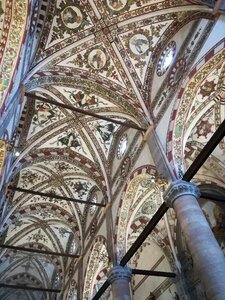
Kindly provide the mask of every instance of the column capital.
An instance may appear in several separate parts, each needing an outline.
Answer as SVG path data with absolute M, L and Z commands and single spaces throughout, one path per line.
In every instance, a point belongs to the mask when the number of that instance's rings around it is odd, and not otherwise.
M 108 280 L 110 283 L 111 284 L 115 281 L 123 279 L 124 280 L 130 281 L 132 276 L 132 270 L 127 266 L 123 267 L 119 265 L 118 266 L 114 266 L 111 270 L 108 275 Z
M 176 199 L 184 195 L 191 195 L 195 197 L 197 199 L 199 198 L 201 194 L 199 189 L 194 183 L 185 181 L 183 180 L 175 180 L 177 181 L 173 181 L 165 192 L 164 191 L 163 197 L 165 201 L 168 205 L 169 207 L 173 207 L 173 204 Z

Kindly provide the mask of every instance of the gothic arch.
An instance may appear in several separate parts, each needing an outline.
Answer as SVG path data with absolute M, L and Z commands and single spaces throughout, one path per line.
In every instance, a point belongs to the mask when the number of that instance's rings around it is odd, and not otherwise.
M 96 282 L 100 281 L 103 277 L 105 277 L 109 270 L 110 264 L 107 251 L 106 240 L 103 236 L 98 236 L 94 241 L 94 242 L 91 248 L 88 260 L 86 272 L 85 276 L 85 280 L 83 294 L 83 300 L 87 300 L 91 299 L 95 286 Z
M 125 253 L 127 246 L 126 235 L 127 237 L 127 228 L 128 224 L 132 218 L 133 209 L 137 209 L 134 197 L 136 192 L 139 185 L 142 181 L 146 181 L 147 184 L 145 188 L 147 190 L 153 188 L 154 184 L 152 181 L 152 176 L 155 176 L 156 171 L 153 166 L 147 165 L 149 166 L 144 166 L 137 169 L 132 173 L 125 186 L 123 191 L 118 210 L 116 225 L 117 223 L 115 240 L 117 248 L 117 252 L 118 258 L 122 258 Z M 140 197 L 138 204 L 140 205 L 143 199 Z M 132 210 L 130 209 L 134 206 Z

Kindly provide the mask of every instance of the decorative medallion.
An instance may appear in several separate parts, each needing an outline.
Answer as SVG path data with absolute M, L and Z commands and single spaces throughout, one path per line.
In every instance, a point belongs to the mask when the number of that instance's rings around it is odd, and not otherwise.
M 70 29 L 74 29 L 80 26 L 82 22 L 83 17 L 81 12 L 80 9 L 74 6 L 67 6 L 61 13 L 61 19 L 65 26 L 69 28 Z
M 104 68 L 104 67 L 106 64 L 106 62 L 107 58 L 105 53 L 101 49 L 97 48 L 96 48 L 89 53 L 88 58 L 88 62 L 90 67 L 98 70 Z
M 81 68 L 85 67 L 89 69 L 91 72 L 96 73 L 102 73 L 106 72 L 106 77 L 108 77 L 112 76 L 113 78 L 118 80 L 118 78 L 115 71 L 115 67 L 111 64 L 109 55 L 106 51 L 105 47 L 101 44 L 99 44 L 87 50 L 84 54 L 80 54 L 80 52 L 74 59 L 70 61 L 71 64 L 78 65 L 80 69 Z
M 122 177 L 126 177 L 129 172 L 131 164 L 131 160 L 129 156 L 127 156 L 124 160 L 122 164 L 121 171 L 121 175 Z
M 216 89 L 216 82 L 215 84 L 214 80 L 206 80 L 202 86 L 200 88 L 200 93 L 204 99 L 204 97 L 209 97 Z
M 132 52 L 136 55 L 141 55 L 148 51 L 149 47 L 149 41 L 147 36 L 143 34 L 136 34 L 132 36 L 129 41 L 129 47 Z
M 176 45 L 175 41 L 170 41 L 170 42 L 162 53 L 158 62 L 157 67 L 157 74 L 158 76 L 162 76 L 167 71 L 173 60 L 176 52 Z
M 169 83 L 171 87 L 175 86 L 179 81 L 181 79 L 186 67 L 186 60 L 182 58 L 178 60 L 175 65 L 171 72 L 169 79 Z
M 127 0 L 107 0 L 107 4 L 109 8 L 115 11 L 119 11 L 125 7 L 127 2 Z
M 117 158 L 120 159 L 121 159 L 125 152 L 127 148 L 128 140 L 128 138 L 126 134 L 124 135 L 120 138 L 119 143 L 117 150 Z
M 162 2 L 159 0 L 102 0 L 102 1 L 105 5 L 105 6 L 109 13 L 111 15 L 118 14 L 127 11 L 137 8 L 139 8 L 139 9 L 146 6 L 150 6 L 149 7 L 147 11 L 151 11 L 158 10 L 162 9 L 162 4 L 160 3 L 154 3 L 157 2 Z M 166 7 L 164 8 L 172 6 L 171 5 L 170 3 L 167 4 L 166 2 L 165 6 Z M 133 15 L 136 16 L 136 13 Z
M 196 134 L 198 138 L 202 137 L 203 136 L 206 140 L 208 136 L 208 135 L 212 133 L 213 133 L 212 126 L 213 128 L 213 123 L 209 123 L 211 122 L 207 119 L 203 120 L 200 120 L 197 125 L 196 128 L 195 134 Z
M 152 46 L 153 42 L 152 40 L 154 34 L 156 30 L 152 25 L 151 28 L 147 29 L 140 29 L 129 33 L 128 35 L 124 36 L 126 38 L 125 45 L 132 59 L 136 60 L 138 63 L 139 66 L 141 62 L 141 61 L 146 58 L 149 54 L 151 50 L 153 50 Z
M 155 24 L 131 31 L 120 36 L 122 42 L 130 58 L 133 65 L 141 80 L 144 80 L 145 73 L 150 60 L 151 55 L 158 40 L 163 31 L 166 30 L 168 23 L 164 23 L 160 24 Z
M 129 5 L 128 7 L 127 2 L 129 1 L 125 0 L 105 0 L 104 2 L 106 3 L 106 7 L 111 15 L 116 14 L 122 11 L 129 9 Z
M 83 29 L 91 24 L 87 14 L 82 6 L 80 1 L 76 0 L 70 0 L 66 1 L 61 1 L 59 8 L 56 8 L 56 14 L 55 12 L 56 17 L 55 21 L 56 25 L 54 26 L 53 26 L 51 38 L 50 43 L 58 39 L 63 39 L 65 36 L 65 34 L 70 35 L 75 33 L 79 30 Z

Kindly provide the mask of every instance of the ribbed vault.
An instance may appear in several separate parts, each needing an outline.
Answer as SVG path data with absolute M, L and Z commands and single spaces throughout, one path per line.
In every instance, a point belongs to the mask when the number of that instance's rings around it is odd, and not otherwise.
M 124 0 L 115 1 L 107 0 L 86 1 L 72 0 L 43 0 L 31 5 L 27 35 L 27 71 L 21 82 L 26 93 L 21 100 L 20 106 L 22 113 L 18 130 L 15 134 L 15 145 L 20 154 L 14 159 L 7 177 L 7 204 L 3 209 L 1 230 L 3 234 L 1 243 L 44 251 L 76 255 L 71 257 L 29 253 L 7 249 L 1 249 L 1 280 L 8 284 L 15 283 L 44 288 L 61 289 L 62 299 L 76 299 L 76 281 L 71 276 L 86 248 L 87 240 L 94 230 L 96 220 L 93 216 L 102 216 L 103 208 L 92 203 L 107 205 L 118 195 L 127 175 L 144 146 L 143 136 L 151 123 L 159 124 L 180 87 L 180 83 L 197 55 L 200 46 L 206 38 L 213 26 L 211 22 L 212 16 L 208 7 L 195 1 L 175 0 L 171 1 L 151 0 L 144 1 Z M 97 288 L 96 278 L 100 273 L 109 268 L 108 253 L 104 244 L 96 242 L 90 255 L 87 274 L 93 266 L 95 274 L 88 274 L 85 283 L 85 295 L 93 294 L 87 287 Z M 52 294 L 47 292 L 27 291 L 22 298 L 19 291 L 9 294 L 7 288 L 3 293 L 0 289 L 0 298 L 5 300 L 24 299 L 53 299 Z M 201 101 L 205 102 L 204 95 L 210 89 L 224 91 L 224 83 L 220 79 L 210 79 L 214 68 L 202 84 Z M 104 259 L 100 269 L 91 265 L 98 250 L 103 253 Z M 53 195 L 50 197 L 21 192 L 19 188 Z M 209 109 L 194 122 L 198 126 L 211 111 L 209 102 Z M 202 133 L 187 131 L 186 135 L 187 147 L 190 139 Z M 213 101 L 213 109 L 218 109 L 221 94 L 217 93 Z M 78 200 L 83 203 L 58 199 L 54 195 Z M 217 72 L 224 73 L 224 66 L 218 62 Z M 150 175 L 143 175 L 148 183 L 152 180 Z M 68 107 L 80 108 L 82 112 L 72 110 Z M 153 192 L 148 190 L 147 195 L 150 199 Z M 67 298 L 69 286 L 72 292 Z M 89 113 L 98 114 L 98 119 Z M 140 127 L 135 130 L 132 126 Z

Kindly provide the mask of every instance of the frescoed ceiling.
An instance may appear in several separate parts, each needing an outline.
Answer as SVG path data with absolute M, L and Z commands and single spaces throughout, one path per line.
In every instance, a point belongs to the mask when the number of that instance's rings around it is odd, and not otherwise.
M 25 33 L 26 27 L 26 22 L 28 14 L 29 5 L 29 1 L 25 0 L 4 0 L 0 2 L 0 42 L 1 40 L 0 49 L 0 111 L 1 111 L 3 103 L 6 97 L 12 81 L 14 73 L 18 63 L 19 56 Z
M 143 146 L 143 134 L 150 124 L 158 122 L 170 104 L 182 77 L 182 72 L 186 72 L 211 28 L 211 13 L 205 5 L 199 12 L 199 6 L 184 0 L 94 0 L 54 0 L 47 2 L 41 1 L 38 23 L 34 42 L 30 42 L 34 55 L 30 69 L 23 82 L 26 90 L 25 104 L 19 127 L 21 132 L 16 139 L 20 153 L 14 160 L 8 180 L 10 186 L 75 199 L 86 202 L 106 203 L 111 201 L 117 194 Z M 2 241 L 6 244 L 55 252 L 68 253 L 80 256 L 84 250 L 85 230 L 101 216 L 101 208 L 75 202 L 12 190 L 9 186 L 7 196 L 8 205 L 4 209 L 2 231 L 4 233 Z M 1 271 L 4 275 L 3 281 L 10 283 L 12 278 L 22 279 L 28 285 L 32 282 L 35 286 L 62 288 L 69 285 L 70 271 L 79 259 L 69 258 L 28 255 L 22 251 L 18 253 L 5 249 L 1 254 Z M 129 129 L 109 119 L 126 124 L 138 126 L 144 130 Z M 27 294 L 27 299 L 41 299 L 32 291 Z M 108 118 L 104 120 L 88 114 L 89 112 Z M 8 296 L 0 291 L 0 298 L 14 300 Z M 82 109 L 84 113 L 67 109 L 70 107 Z M 10 65 L 8 76 L 12 78 L 13 67 Z M 6 91 L 9 84 L 8 78 L 2 80 L 2 86 L 7 82 Z M 20 8 L 25 15 L 26 9 L 21 4 Z M 121 141 L 121 137 L 127 142 L 125 148 Z M 5 6 L 2 2 L 2 19 Z M 52 99 L 57 103 L 47 103 Z M 57 102 L 65 105 L 58 107 Z M 119 144 L 124 150 L 117 149 Z M 21 294 L 17 291 L 14 298 Z M 15 0 L 15 6 L 21 2 Z M 25 279 L 24 272 L 29 275 Z M 46 293 L 46 299 L 50 299 Z
M 225 51 L 224 47 L 225 43 L 224 39 L 197 63 L 191 72 L 192 75 L 182 91 L 180 99 L 178 100 L 179 104 L 173 132 L 173 140 L 174 145 L 173 153 L 177 170 L 181 165 L 182 167 L 184 159 L 187 169 L 193 161 L 197 155 L 203 148 L 224 119 L 225 115 L 224 97 L 225 69 Z M 206 162 L 204 167 L 208 174 L 208 179 L 210 182 L 210 177 L 215 178 L 224 184 L 225 150 L 224 138 L 216 148 L 213 153 Z M 203 168 L 201 172 L 205 173 Z

